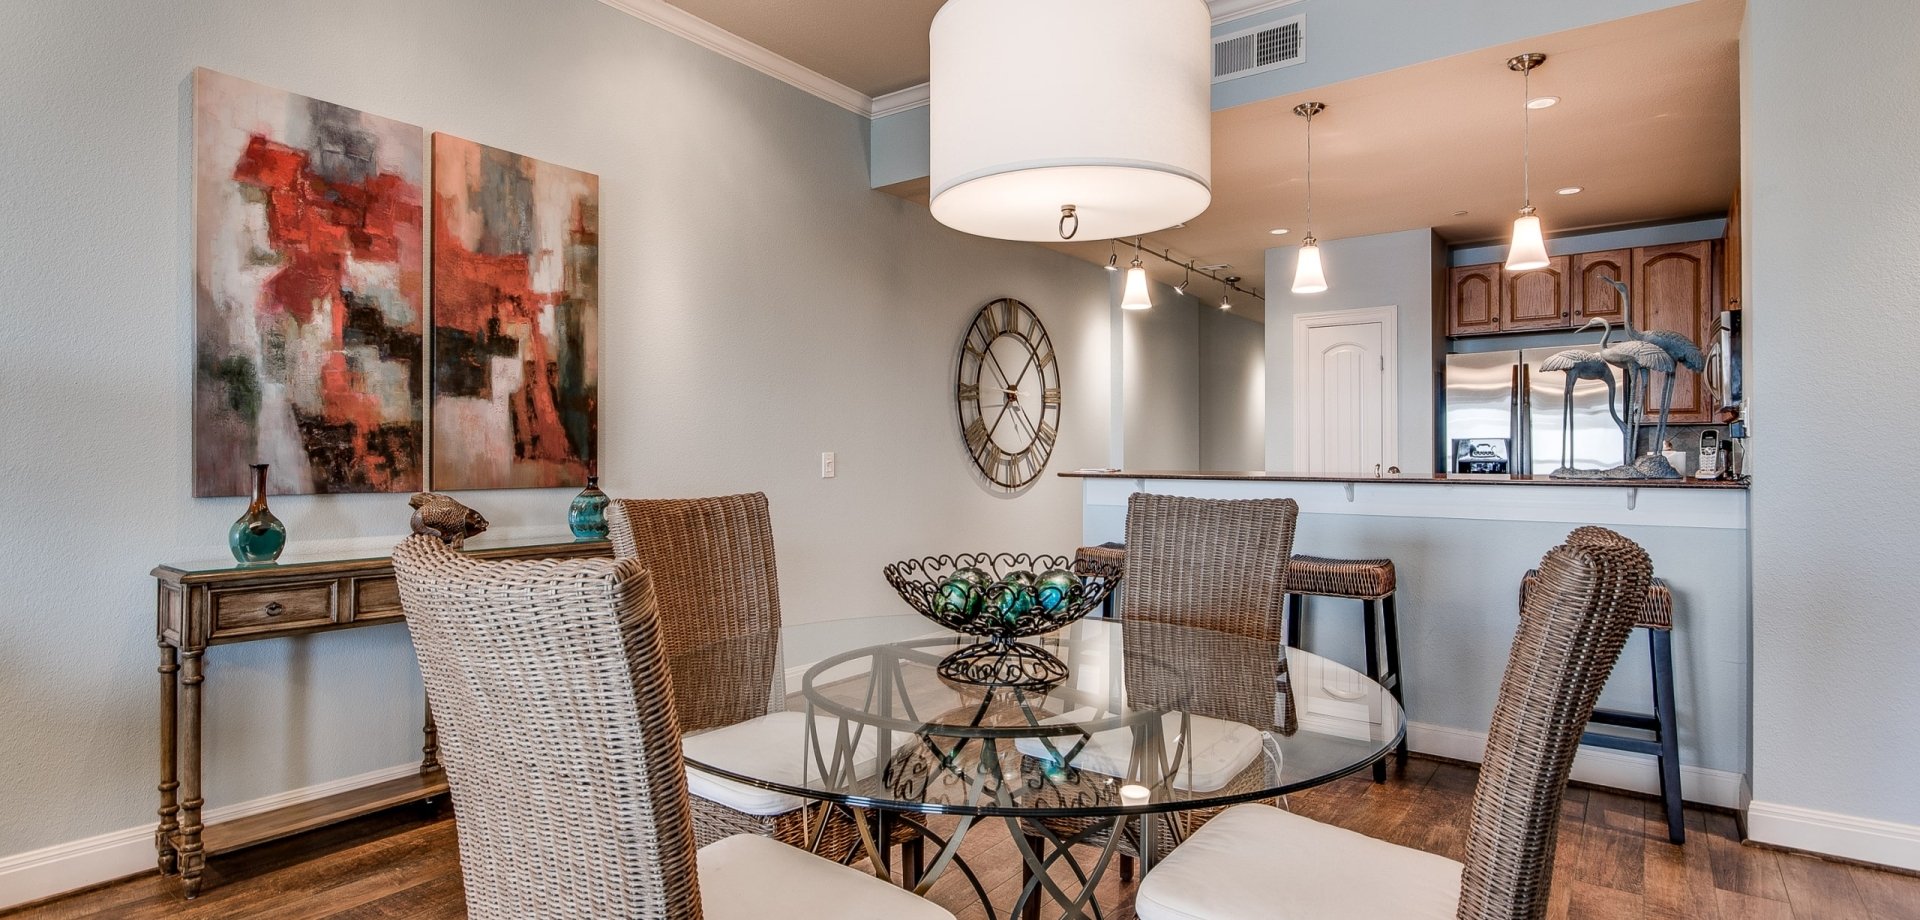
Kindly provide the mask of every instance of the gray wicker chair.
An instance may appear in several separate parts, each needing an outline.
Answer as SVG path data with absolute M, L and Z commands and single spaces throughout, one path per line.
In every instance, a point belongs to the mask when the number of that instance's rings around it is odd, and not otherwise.
M 1129 498 L 1119 616 L 1126 627 L 1123 666 L 1130 705 L 1184 712 L 1194 718 L 1217 719 L 1230 730 L 1239 725 L 1290 732 L 1295 728 L 1294 697 L 1288 682 L 1282 643 L 1287 579 L 1299 505 L 1290 499 L 1214 500 L 1136 493 Z M 1195 765 L 1195 772 L 1233 775 L 1224 788 L 1257 788 L 1263 779 L 1264 763 L 1257 758 L 1247 765 Z M 1029 843 L 1039 848 L 1049 834 L 1063 840 L 1088 828 L 1090 820 L 1048 819 L 1030 825 Z M 1189 834 L 1221 810 L 1201 808 L 1167 816 Z M 1137 849 L 1133 840 L 1124 838 L 1119 847 L 1121 878 L 1130 878 Z M 1156 834 L 1157 852 L 1171 846 L 1174 834 Z M 1275 711 L 1276 679 L 1284 692 L 1284 704 Z M 1103 846 L 1107 838 L 1097 834 L 1085 843 Z M 1218 634 L 1219 642 L 1200 641 L 1208 633 Z
M 1647 556 L 1636 544 L 1601 528 L 1583 528 L 1545 556 L 1525 605 L 1500 689 L 1473 805 L 1464 864 L 1440 856 L 1391 844 L 1272 808 L 1239 805 L 1226 811 L 1181 845 L 1141 883 L 1135 906 L 1140 920 L 1236 920 L 1272 917 L 1276 899 L 1284 899 L 1290 918 L 1390 917 L 1471 920 L 1530 920 L 1546 915 L 1561 801 L 1575 751 L 1594 705 L 1644 604 L 1652 570 Z
M 615 558 L 638 560 L 653 573 L 664 638 L 675 681 L 675 702 L 688 749 L 707 763 L 737 766 L 744 775 L 773 775 L 802 767 L 806 725 L 804 713 L 787 710 L 778 644 L 782 622 L 772 526 L 766 495 L 755 493 L 692 499 L 615 499 L 607 510 Z M 818 827 L 819 804 L 689 770 L 696 839 L 701 846 L 736 833 L 756 834 L 805 848 Z M 858 852 L 858 828 L 842 814 L 829 821 L 813 852 L 844 859 Z M 904 827 L 893 839 L 908 846 L 907 863 L 917 865 L 921 855 L 917 837 Z
M 952 914 L 876 878 L 758 836 L 731 837 L 696 851 L 669 674 L 650 577 L 638 562 L 601 560 L 487 561 L 469 559 L 431 536 L 415 535 L 392 554 L 401 600 L 439 730 L 440 750 L 455 807 L 467 912 L 475 920 L 556 920 L 589 917 L 708 920 L 781 917 L 952 920 Z

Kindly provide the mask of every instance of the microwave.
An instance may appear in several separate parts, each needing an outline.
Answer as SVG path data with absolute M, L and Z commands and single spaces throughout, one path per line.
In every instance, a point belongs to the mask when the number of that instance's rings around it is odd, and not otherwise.
M 1717 415 L 1730 410 L 1737 414 L 1741 412 L 1744 396 L 1742 368 L 1741 311 L 1721 311 L 1714 319 L 1709 336 L 1705 357 L 1705 370 L 1702 376 L 1712 407 Z

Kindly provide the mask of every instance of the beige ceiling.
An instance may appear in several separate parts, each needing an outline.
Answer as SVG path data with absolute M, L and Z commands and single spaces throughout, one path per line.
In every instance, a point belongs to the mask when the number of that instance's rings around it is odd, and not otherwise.
M 687 0 L 670 0 L 676 6 L 712 24 L 867 95 L 878 96 L 926 82 L 929 68 L 928 32 L 934 15 L 945 0 Z
M 1533 112 L 1532 199 L 1550 236 L 1557 231 L 1725 212 L 1738 177 L 1738 40 L 1741 0 L 1704 1 L 1353 80 L 1305 93 L 1217 111 L 1213 118 L 1213 205 L 1182 228 L 1148 235 L 1149 246 L 1210 262 L 1231 263 L 1247 284 L 1265 292 L 1264 249 L 1299 241 L 1305 220 L 1304 121 L 1290 111 L 1297 103 L 1316 99 L 1329 107 L 1314 120 L 1314 232 L 1322 241 L 1431 226 L 1451 244 L 1503 239 L 1521 202 L 1521 78 L 1503 65 L 1514 54 L 1540 50 L 1550 57 L 1533 75 L 1533 96 L 1559 95 L 1559 105 Z M 1104 242 L 1054 247 L 1104 264 L 1110 247 Z M 1365 266 L 1343 265 L 1330 256 L 1326 266 L 1331 284 Z M 1156 279 L 1178 281 L 1181 271 L 1150 259 Z M 1581 195 L 1558 196 L 1557 187 L 1584 185 Z M 1218 298 L 1218 285 L 1197 284 L 1204 296 Z M 1277 226 L 1294 231 L 1280 238 L 1267 233 Z M 1257 305 L 1242 314 L 1260 319 Z

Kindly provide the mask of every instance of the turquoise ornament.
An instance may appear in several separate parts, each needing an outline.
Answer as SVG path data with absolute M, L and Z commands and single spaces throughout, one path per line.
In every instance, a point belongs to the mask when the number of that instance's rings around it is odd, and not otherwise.
M 960 580 L 972 585 L 975 589 L 984 591 L 992 581 L 991 576 L 981 568 L 971 566 L 958 569 L 949 576 L 949 581 Z
M 1035 605 L 1035 594 L 1031 587 L 1006 579 L 996 585 L 993 601 L 996 610 L 1003 619 L 1009 622 L 1015 621 L 1029 613 Z
M 937 610 L 943 614 L 970 617 L 977 613 L 983 601 L 979 588 L 968 579 L 956 575 L 943 582 L 938 589 Z
M 597 475 L 589 475 L 586 488 L 574 498 L 570 504 L 568 518 L 570 528 L 577 540 L 594 540 L 605 539 L 610 531 L 605 515 L 605 510 L 611 498 L 597 486 Z
M 1002 583 L 1030 589 L 1036 585 L 1036 576 L 1030 571 L 1022 569 L 1017 569 L 1010 572 L 1001 579 Z
M 1059 612 L 1069 607 L 1080 581 L 1073 573 L 1060 569 L 1054 569 L 1041 574 L 1034 589 L 1038 607 L 1049 615 Z

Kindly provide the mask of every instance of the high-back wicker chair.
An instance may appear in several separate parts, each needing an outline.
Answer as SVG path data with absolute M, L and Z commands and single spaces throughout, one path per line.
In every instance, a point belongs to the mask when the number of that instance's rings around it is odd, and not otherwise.
M 401 601 L 440 734 L 440 749 L 455 805 L 468 916 L 477 920 L 609 917 L 685 920 L 767 917 L 952 918 L 949 913 L 875 878 L 757 836 L 729 838 L 696 852 L 671 686 L 651 581 L 641 564 L 631 560 L 482 561 L 468 558 L 425 534 L 405 540 L 393 554 Z
M 1246 762 L 1191 764 L 1193 775 L 1230 775 L 1224 788 L 1184 791 L 1231 792 L 1236 787 L 1255 787 L 1265 778 L 1257 732 L 1276 728 L 1291 733 L 1295 719 L 1282 642 L 1288 568 L 1298 516 L 1298 504 L 1289 499 L 1215 500 L 1137 493 L 1129 498 L 1119 616 L 1125 628 L 1122 658 L 1129 705 L 1181 713 L 1192 721 L 1212 720 L 1206 731 L 1249 736 L 1250 746 L 1220 745 L 1219 749 L 1242 753 Z M 1027 824 L 1030 847 L 1069 838 L 1091 826 L 1091 820 L 1049 818 Z M 1220 812 L 1220 808 L 1175 812 L 1164 820 L 1179 821 L 1186 834 Z M 1130 878 L 1138 842 L 1130 836 L 1119 844 L 1121 878 Z M 1157 853 L 1165 853 L 1176 837 L 1166 832 L 1155 836 Z M 1104 845 L 1108 837 L 1098 833 L 1083 839 L 1086 845 Z M 1285 693 L 1276 712 L 1276 679 Z
M 1381 917 L 1475 920 L 1529 920 L 1545 916 L 1561 802 L 1575 750 L 1600 692 L 1641 609 L 1652 572 L 1648 557 L 1638 546 L 1608 530 L 1581 529 L 1543 559 L 1533 591 L 1529 592 L 1499 692 L 1473 806 L 1465 863 L 1388 843 L 1271 808 L 1238 805 L 1219 816 L 1177 848 L 1140 886 L 1135 907 L 1141 920 L 1202 917 L 1232 920 L 1271 917 L 1275 897 L 1286 898 L 1290 918 Z
M 778 645 L 782 619 L 769 504 L 763 493 L 689 499 L 615 499 L 607 510 L 615 558 L 638 560 L 653 573 L 664 639 L 674 678 L 676 704 L 688 752 L 707 764 L 732 767 L 746 775 L 775 776 L 790 772 L 798 783 L 804 764 L 806 726 L 804 713 L 788 710 Z M 819 841 L 812 839 L 821 805 L 689 769 L 696 839 L 702 845 L 738 833 L 758 834 L 839 858 L 856 852 L 858 829 L 842 816 L 828 821 Z M 910 842 L 904 828 L 898 842 Z

